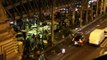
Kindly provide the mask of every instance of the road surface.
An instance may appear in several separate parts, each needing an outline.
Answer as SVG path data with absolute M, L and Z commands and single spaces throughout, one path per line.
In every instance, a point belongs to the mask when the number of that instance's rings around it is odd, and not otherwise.
M 98 47 L 88 44 L 83 45 L 85 46 L 79 47 L 70 45 L 65 48 L 66 49 L 66 53 L 65 54 L 57 53 L 59 54 L 54 54 L 49 56 L 48 60 L 92 60 L 97 57 L 102 55 L 103 53 L 107 51 L 107 39 L 105 39 L 102 44 Z M 90 25 L 80 31 L 82 32 L 86 35 L 87 39 L 89 37 L 89 33 L 95 29 L 97 28 L 101 28 L 101 29 L 107 26 L 107 19 L 105 15 L 104 17 Z

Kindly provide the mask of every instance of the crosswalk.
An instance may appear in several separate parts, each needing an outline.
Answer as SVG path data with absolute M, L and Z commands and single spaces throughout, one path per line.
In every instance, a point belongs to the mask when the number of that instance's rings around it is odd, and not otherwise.
M 104 54 L 107 50 L 107 39 L 104 39 L 104 40 L 100 46 L 102 48 L 104 48 L 99 52 L 99 56 L 104 55 Z
M 100 47 L 107 47 L 107 38 L 105 39 L 104 40 L 101 44 Z

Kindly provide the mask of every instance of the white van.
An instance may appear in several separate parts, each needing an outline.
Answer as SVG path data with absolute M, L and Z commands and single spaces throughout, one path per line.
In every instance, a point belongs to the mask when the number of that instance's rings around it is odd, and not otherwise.
M 104 34 L 104 30 L 98 29 L 93 30 L 90 34 L 89 39 L 89 41 L 90 44 L 98 45 L 103 41 L 105 37 Z

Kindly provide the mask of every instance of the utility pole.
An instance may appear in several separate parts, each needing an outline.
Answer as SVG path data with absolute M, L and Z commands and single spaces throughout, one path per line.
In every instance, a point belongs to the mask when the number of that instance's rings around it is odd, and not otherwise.
M 75 22 L 75 9 L 72 14 L 72 23 L 74 26 Z
M 80 14 L 80 18 L 79 19 L 80 23 L 80 27 L 82 27 L 82 26 L 83 18 L 82 20 L 83 11 L 82 13 L 83 7 L 81 7 Z
M 55 41 L 54 40 L 54 0 L 51 0 L 52 3 L 51 8 L 51 19 L 52 17 L 51 24 L 51 37 L 52 45 L 53 45 Z
M 88 0 L 86 2 L 86 16 L 85 20 L 86 18 L 86 23 L 88 23 L 88 15 L 89 17 L 88 12 L 90 6 L 88 6 Z
M 83 21 L 82 16 L 83 18 L 83 13 L 84 3 L 86 2 L 82 1 L 80 11 L 80 16 L 79 20 L 80 22 L 80 27 L 82 27 L 82 23 Z
M 42 14 L 42 9 L 41 4 L 41 0 L 38 0 L 38 5 L 39 3 L 38 7 L 39 15 L 39 20 L 42 21 L 42 17 L 43 19 Z
M 96 12 L 96 16 L 98 16 L 98 4 L 99 0 L 97 0 L 96 3 L 97 3 Z
M 103 12 L 103 0 L 101 0 L 100 12 L 101 16 Z
M 103 6 L 104 10 L 103 9 L 105 15 L 106 11 L 106 2 L 107 0 L 103 0 L 103 2 L 104 8 Z
M 91 18 L 93 22 L 93 2 L 91 5 Z

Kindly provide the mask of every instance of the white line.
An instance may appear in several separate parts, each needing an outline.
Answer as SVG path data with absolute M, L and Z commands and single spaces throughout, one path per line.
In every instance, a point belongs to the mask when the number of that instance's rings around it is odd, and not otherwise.
M 105 43 L 103 47 L 105 47 L 107 43 Z
M 106 38 L 100 46 L 101 47 L 105 47 L 107 45 L 107 41 Z
M 62 54 L 60 53 L 57 54 L 58 56 Z
M 100 51 L 100 55 L 102 55 L 104 51 L 104 49 L 103 49 Z

